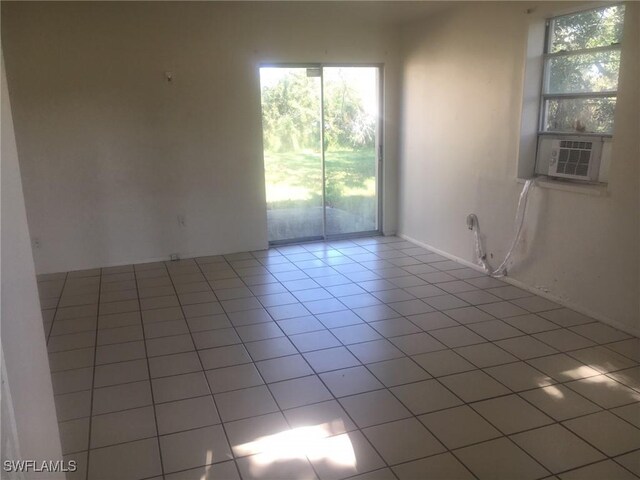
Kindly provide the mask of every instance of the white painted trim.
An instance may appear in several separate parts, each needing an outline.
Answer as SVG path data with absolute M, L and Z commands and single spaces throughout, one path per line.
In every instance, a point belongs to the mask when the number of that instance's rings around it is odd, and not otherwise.
M 164 262 L 170 262 L 169 254 L 163 256 L 149 257 L 147 258 L 125 262 L 118 261 L 112 262 L 107 262 L 103 264 L 83 267 L 74 269 L 69 271 L 75 271 L 88 270 L 96 268 L 106 268 L 133 265 L 138 265 L 147 263 Z M 224 255 L 229 255 L 240 252 L 237 250 L 212 253 L 211 251 L 205 252 L 192 252 L 180 253 L 180 259 L 183 260 L 201 257 Z M 37 271 L 36 274 L 41 275 L 57 273 L 64 273 L 66 272 L 54 271 Z M 249 251 L 259 251 L 266 250 L 270 248 L 268 243 L 259 248 Z
M 539 296 L 559 304 L 565 307 L 578 312 L 636 337 L 640 337 L 640 328 L 635 328 L 625 325 L 618 321 L 593 311 L 582 306 L 558 297 L 548 292 L 542 290 L 511 277 L 500 277 L 500 280 Z M 402 233 L 397 233 L 397 236 L 449 259 L 469 268 L 485 273 L 484 269 L 479 265 L 439 249 Z
M 99 265 L 88 266 L 68 271 L 74 271 L 87 270 L 97 268 L 106 268 L 160 262 L 169 262 L 170 260 L 169 255 L 150 257 L 133 261 L 123 262 L 119 261 L 109 262 Z M 213 253 L 211 251 L 205 252 L 192 252 L 180 253 L 180 259 L 182 260 L 201 257 L 224 255 L 230 255 L 239 252 L 236 250 L 232 251 L 225 251 Z M 250 251 L 260 251 L 285 245 L 277 245 L 271 246 L 267 243 L 261 247 Z M 36 274 L 41 275 L 57 273 L 65 273 L 67 272 L 53 271 L 37 271 Z M 384 236 L 394 236 L 396 235 L 395 231 L 381 233 Z
M 417 240 L 409 236 L 402 233 L 396 233 L 397 236 L 413 243 L 419 246 L 427 249 L 442 256 L 461 264 L 466 267 L 468 267 L 483 273 L 486 273 L 484 269 L 480 265 L 456 256 L 425 243 Z
M 522 289 L 559 304 L 565 307 L 578 312 L 609 325 L 617 329 L 636 337 L 640 337 L 640 328 L 634 328 L 623 324 L 616 320 L 600 314 L 584 307 L 580 305 L 561 298 L 557 297 L 551 293 L 543 291 L 511 277 L 503 277 L 502 280 L 515 286 Z

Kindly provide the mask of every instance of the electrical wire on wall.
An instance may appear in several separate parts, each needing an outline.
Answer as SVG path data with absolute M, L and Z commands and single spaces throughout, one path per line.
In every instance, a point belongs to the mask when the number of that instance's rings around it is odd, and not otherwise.
M 516 247 L 520 240 L 523 228 L 529 194 L 533 185 L 535 184 L 535 179 L 528 179 L 525 183 L 520 196 L 515 218 L 515 232 L 513 240 L 507 253 L 502 263 L 494 270 L 488 265 L 485 252 L 480 239 L 478 217 L 474 214 L 470 214 L 467 218 L 467 226 L 474 234 L 476 255 L 478 260 L 478 264 L 492 277 L 502 277 L 507 275 L 507 266 Z

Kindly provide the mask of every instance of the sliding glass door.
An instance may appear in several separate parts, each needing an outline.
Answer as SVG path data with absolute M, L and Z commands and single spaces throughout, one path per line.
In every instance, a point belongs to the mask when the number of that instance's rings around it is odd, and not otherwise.
M 310 240 L 358 233 L 373 232 L 379 230 L 379 156 L 380 116 L 379 112 L 380 90 L 379 67 L 326 66 L 282 67 L 274 66 L 260 68 L 262 104 L 264 153 L 269 242 Z
M 323 72 L 324 115 L 325 205 L 326 221 L 325 230 L 327 235 L 335 235 L 374 231 L 378 229 L 378 187 L 377 176 L 378 158 L 379 102 L 378 67 L 324 67 Z
M 280 241 L 294 239 L 309 239 L 323 237 L 323 220 L 324 213 L 323 204 L 322 113 L 322 93 L 320 69 L 265 67 L 260 70 L 262 101 L 263 137 L 269 241 Z

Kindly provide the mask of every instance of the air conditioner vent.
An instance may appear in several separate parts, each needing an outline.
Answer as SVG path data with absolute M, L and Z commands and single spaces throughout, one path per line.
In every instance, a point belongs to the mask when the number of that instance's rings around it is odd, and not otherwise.
M 548 175 L 559 177 L 593 181 L 597 179 L 600 160 L 601 143 L 579 138 L 561 140 L 557 139 L 551 141 L 550 157 Z

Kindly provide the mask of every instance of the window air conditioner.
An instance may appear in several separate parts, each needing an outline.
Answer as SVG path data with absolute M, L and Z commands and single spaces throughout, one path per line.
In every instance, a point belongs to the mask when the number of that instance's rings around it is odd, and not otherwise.
M 565 137 L 557 139 L 552 139 L 549 151 L 548 164 L 548 175 L 551 177 L 556 177 L 579 180 L 593 181 L 598 181 L 601 155 L 602 149 L 602 141 L 596 137 L 583 137 L 575 136 L 573 137 Z

